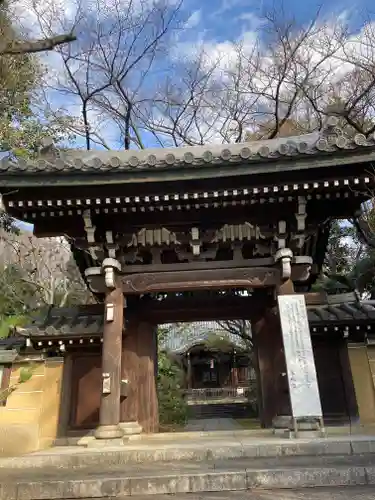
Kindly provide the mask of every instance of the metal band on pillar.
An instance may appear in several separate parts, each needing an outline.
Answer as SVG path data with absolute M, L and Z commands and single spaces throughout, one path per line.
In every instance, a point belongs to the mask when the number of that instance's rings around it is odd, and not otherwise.
M 290 249 L 286 248 L 281 248 L 276 252 L 275 257 L 275 261 L 281 261 L 281 269 L 282 273 L 281 275 L 283 280 L 289 280 L 291 277 L 291 264 L 293 256 L 293 252 Z

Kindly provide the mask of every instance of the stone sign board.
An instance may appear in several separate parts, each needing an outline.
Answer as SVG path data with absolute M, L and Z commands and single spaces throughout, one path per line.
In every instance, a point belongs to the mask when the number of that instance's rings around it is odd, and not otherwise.
M 308 321 L 305 299 L 303 295 L 279 295 L 278 301 L 287 371 L 292 411 L 293 416 L 296 420 L 305 417 L 311 417 L 322 418 L 322 411 L 313 351 Z

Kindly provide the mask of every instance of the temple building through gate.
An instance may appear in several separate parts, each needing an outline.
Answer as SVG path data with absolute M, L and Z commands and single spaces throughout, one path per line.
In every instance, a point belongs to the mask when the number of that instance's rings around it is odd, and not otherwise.
M 278 296 L 303 295 L 306 303 L 323 414 L 354 419 L 361 413 L 361 387 L 358 381 L 358 363 L 348 350 L 348 342 L 363 342 L 365 325 L 371 329 L 372 306 L 359 303 L 355 296 L 344 301 L 309 292 L 322 268 L 332 219 L 358 218 L 362 203 L 371 198 L 375 182 L 371 167 L 375 157 L 375 140 L 358 134 L 351 138 L 345 136 L 331 116 L 322 131 L 302 136 L 240 144 L 133 151 L 58 151 L 53 146 L 47 147 L 36 161 L 2 159 L 0 169 L 0 188 L 5 209 L 14 217 L 33 224 L 36 237 L 67 236 L 71 242 L 73 254 L 86 283 L 99 303 L 68 310 L 52 308 L 47 318 L 23 331 L 34 348 L 60 352 L 63 359 L 61 430 L 96 427 L 95 435 L 98 440 L 117 439 L 127 430 L 141 427 L 144 432 L 156 432 L 158 428 L 158 405 L 155 382 L 157 353 L 156 324 L 168 322 L 242 318 L 251 321 L 259 373 L 259 403 L 262 426 L 271 427 L 275 417 L 290 414 L 291 410 L 278 303 Z

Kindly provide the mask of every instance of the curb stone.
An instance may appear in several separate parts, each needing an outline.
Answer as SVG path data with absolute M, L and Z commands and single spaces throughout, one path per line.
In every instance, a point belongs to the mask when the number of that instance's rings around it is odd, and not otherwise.
M 358 485 L 367 485 L 366 471 L 364 467 L 356 467 L 344 468 L 341 467 L 337 468 L 309 468 L 289 470 L 281 470 L 247 471 L 247 489 L 261 488 L 270 489 L 281 489 L 286 488 L 291 489 L 313 487 L 343 486 Z
M 240 443 L 224 443 L 214 447 L 210 442 L 205 446 L 173 448 L 144 449 L 136 450 L 123 448 L 105 451 L 90 450 L 90 452 L 51 454 L 37 454 L 13 458 L 0 458 L 0 470 L 4 468 L 23 469 L 42 469 L 46 467 L 57 467 L 61 469 L 78 468 L 84 468 L 99 464 L 108 467 L 119 464 L 129 465 L 129 464 L 184 461 L 189 461 L 197 463 L 219 459 L 236 458 L 264 458 L 294 456 L 328 456 L 339 455 L 344 456 L 375 453 L 375 441 L 368 440 L 356 441 L 342 440 L 344 441 L 297 442 L 260 444 Z
M 178 474 L 138 477 L 127 477 L 122 474 L 112 478 L 89 478 L 63 481 L 63 480 L 4 483 L 0 485 L 1 500 L 46 500 L 112 498 L 122 498 L 126 496 L 180 494 L 178 493 L 194 493 L 267 489 L 293 489 L 315 487 L 359 486 L 375 484 L 375 467 L 341 467 L 311 468 L 265 469 L 261 470 L 247 469 L 241 469 L 237 471 L 229 471 L 183 474 Z

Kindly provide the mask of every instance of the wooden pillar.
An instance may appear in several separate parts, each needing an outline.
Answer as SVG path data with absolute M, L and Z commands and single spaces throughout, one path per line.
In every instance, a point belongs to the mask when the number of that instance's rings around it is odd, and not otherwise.
M 238 371 L 236 355 L 236 351 L 234 349 L 232 356 L 231 378 L 232 386 L 236 388 L 238 387 Z
M 126 397 L 121 398 L 120 409 L 120 422 L 137 422 L 138 416 L 137 403 L 137 393 L 139 366 L 138 347 L 137 330 L 138 324 L 136 319 L 133 318 L 126 322 L 122 348 L 122 379 L 127 380 L 128 382 L 128 389 Z
M 289 411 L 289 395 L 287 387 L 286 373 L 285 357 L 283 351 L 283 346 L 281 332 L 281 328 L 277 308 L 269 308 L 259 320 L 252 325 L 255 345 L 258 357 L 259 373 L 260 399 L 258 402 L 262 427 L 271 427 L 273 418 L 279 415 Z
M 66 437 L 69 426 L 69 420 L 71 411 L 72 389 L 72 355 L 69 353 L 64 356 L 64 362 L 62 384 L 61 388 L 60 403 L 60 409 L 58 427 L 58 437 Z
M 123 433 L 119 426 L 120 416 L 120 395 L 121 373 L 121 351 L 124 309 L 124 304 L 122 288 L 116 272 L 120 267 L 119 263 L 113 259 L 104 259 L 103 266 L 107 290 L 105 300 L 102 354 L 102 391 L 100 409 L 99 426 L 95 432 L 96 439 L 110 439 L 122 437 Z
M 192 389 L 192 377 L 191 362 L 191 358 L 189 350 L 187 353 L 187 386 L 188 390 Z
M 157 372 L 155 368 L 156 358 L 156 326 L 150 323 L 140 321 L 135 317 L 130 320 L 126 326 L 123 344 L 122 369 L 122 378 L 128 380 L 128 387 L 127 396 L 122 398 L 120 411 L 121 419 L 121 426 L 132 423 L 140 425 L 144 433 L 151 433 L 158 432 L 159 428 L 159 419 L 156 376 Z
M 159 431 L 159 415 L 157 389 L 154 366 L 155 358 L 156 326 L 150 323 L 140 322 L 138 329 L 139 355 L 138 402 L 138 420 L 145 433 L 154 433 Z

